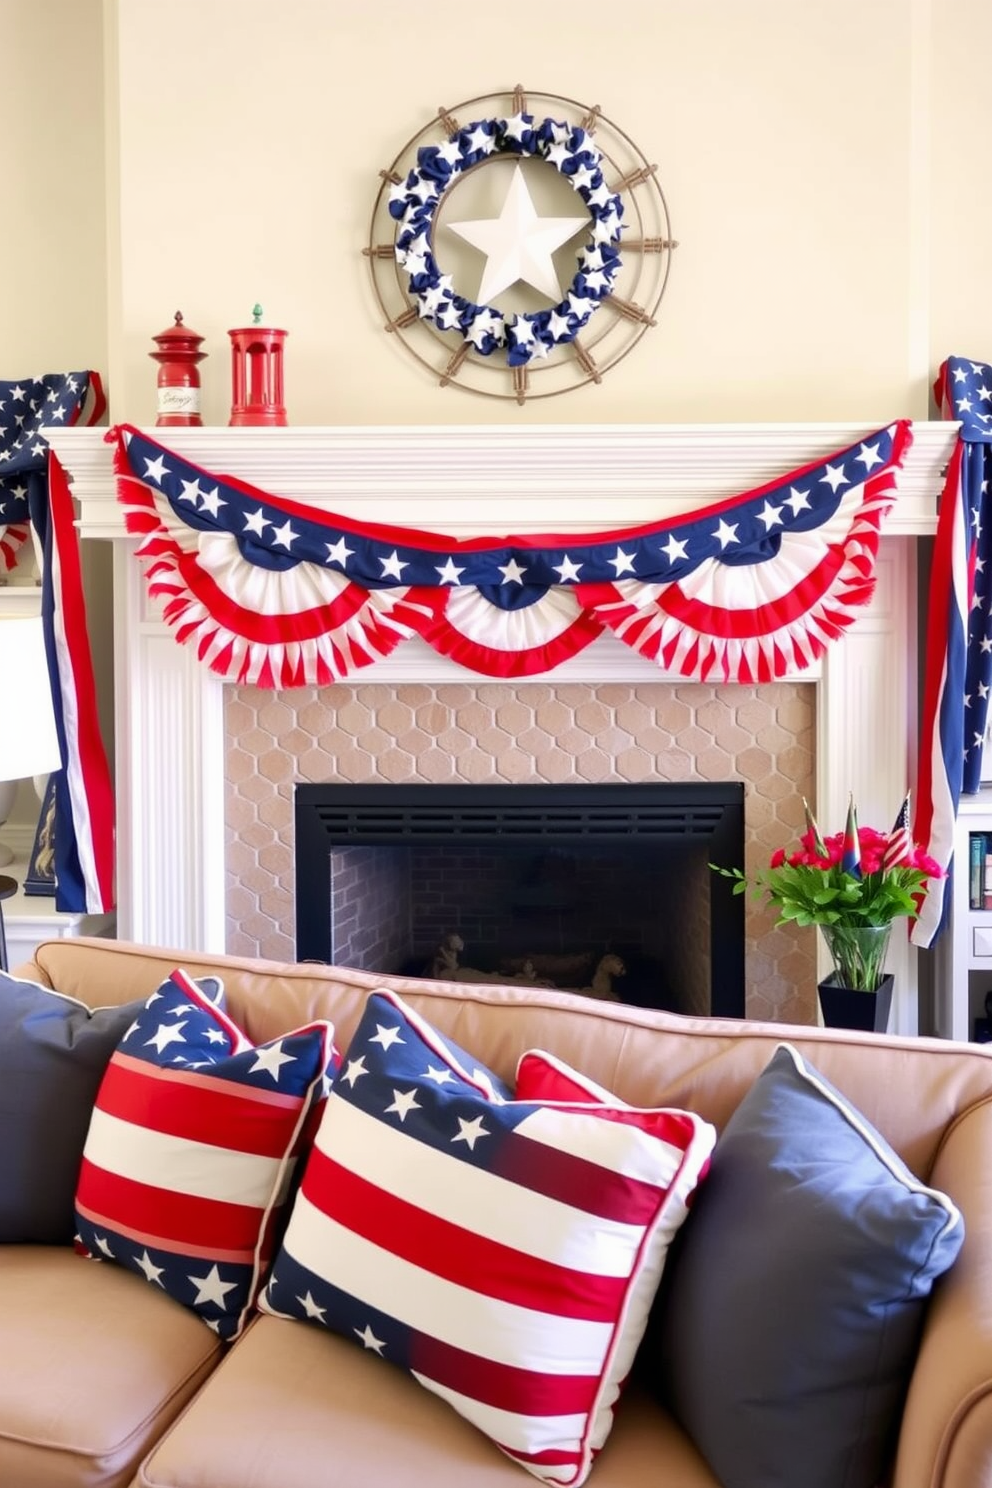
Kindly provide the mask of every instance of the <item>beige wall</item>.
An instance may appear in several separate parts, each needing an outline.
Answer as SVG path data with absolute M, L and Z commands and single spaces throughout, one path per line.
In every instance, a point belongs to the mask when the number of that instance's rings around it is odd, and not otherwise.
M 100 0 L 0 0 L 0 73 L 2 77 L 3 183 L 0 270 L 3 295 L 0 316 L 0 380 L 11 380 L 48 372 L 91 369 L 106 373 L 108 344 L 105 209 L 103 44 Z M 95 663 L 100 684 L 101 718 L 109 749 L 112 738 L 112 689 L 110 652 L 110 552 L 87 544 L 83 565 L 91 623 L 97 637 Z M 12 820 L 34 825 L 39 803 L 30 784 L 23 785 Z M 30 552 L 23 552 L 21 582 L 34 582 Z
M 3 127 L 3 221 L 0 252 L 3 280 L 0 378 L 9 379 L 28 374 L 105 366 L 107 353 L 104 194 L 103 44 L 99 3 L 74 0 L 0 0 L 0 61 Z
M 288 327 L 287 393 L 291 422 L 303 423 L 864 419 L 868 425 L 901 414 L 925 416 L 933 367 L 950 350 L 992 357 L 992 327 L 979 244 L 990 209 L 961 200 L 974 175 L 960 142 L 987 138 L 992 106 L 979 69 L 992 41 L 992 8 L 983 0 L 833 0 L 826 6 L 775 0 L 629 0 L 597 29 L 595 8 L 569 28 L 559 7 L 528 7 L 524 21 L 437 0 L 419 12 L 401 1 L 283 0 L 116 0 L 120 70 L 120 362 L 114 390 L 114 414 L 140 421 L 154 416 L 154 367 L 146 360 L 151 338 L 179 308 L 206 338 L 203 373 L 207 421 L 226 422 L 230 401 L 227 328 L 244 322 L 257 298 L 269 322 Z M 380 170 L 436 110 L 517 83 L 600 105 L 658 165 L 680 245 L 658 325 L 602 384 L 524 408 L 439 388 L 380 327 L 362 253 Z M 956 261 L 970 272 L 967 288 L 948 282 Z
M 0 45 L 4 66 L 5 278 L 18 289 L 4 301 L 3 349 L 8 374 L 86 362 L 111 373 L 114 416 L 153 418 L 155 369 L 146 353 L 177 307 L 207 339 L 204 372 L 206 420 L 226 423 L 230 400 L 227 333 L 261 299 L 268 320 L 289 328 L 287 394 L 293 422 L 674 421 L 925 417 L 932 373 L 949 351 L 992 358 L 992 303 L 985 289 L 991 210 L 975 167 L 992 122 L 985 67 L 992 44 L 992 9 L 985 0 L 834 0 L 823 6 L 784 0 L 630 0 L 598 37 L 593 16 L 569 29 L 555 7 L 531 7 L 524 21 L 474 19 L 463 37 L 464 6 L 437 0 L 423 12 L 441 43 L 426 42 L 402 0 L 169 0 L 0 0 Z M 381 330 L 362 253 L 380 170 L 437 109 L 517 83 L 600 105 L 658 165 L 680 245 L 657 326 L 602 384 L 526 408 L 441 389 Z

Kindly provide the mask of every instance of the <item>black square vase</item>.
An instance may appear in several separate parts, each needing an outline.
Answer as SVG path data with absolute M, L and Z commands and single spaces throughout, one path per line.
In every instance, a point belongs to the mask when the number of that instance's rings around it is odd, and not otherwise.
M 843 987 L 836 982 L 837 973 L 832 974 L 818 984 L 819 999 L 824 1022 L 827 1027 L 844 1028 L 864 1031 L 885 1032 L 888 1026 L 894 982 L 894 974 L 885 975 L 876 991 L 868 992 Z

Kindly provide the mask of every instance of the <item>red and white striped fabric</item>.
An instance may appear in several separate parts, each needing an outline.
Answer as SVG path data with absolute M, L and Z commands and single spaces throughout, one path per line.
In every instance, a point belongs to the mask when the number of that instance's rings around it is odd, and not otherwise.
M 77 1250 L 88 1257 L 111 1260 L 134 1270 L 194 1311 L 225 1340 L 236 1337 L 246 1321 L 273 1250 L 275 1226 L 285 1202 L 294 1165 L 312 1133 L 312 1115 L 324 1093 L 325 1075 L 334 1057 L 331 1025 L 320 1021 L 257 1047 L 190 977 L 178 969 L 153 993 L 113 1054 L 99 1090 L 85 1146 L 76 1198 Z
M 269 1313 L 321 1323 L 407 1370 L 544 1483 L 581 1485 L 611 1429 L 614 1403 L 629 1372 L 672 1241 L 715 1142 L 715 1130 L 691 1112 L 506 1099 L 497 1078 L 440 1035 L 392 993 L 372 995 L 326 1107 L 285 1235 L 259 1306 Z
M 180 643 L 194 645 L 200 659 L 226 680 L 266 687 L 325 686 L 371 664 L 414 635 L 469 670 L 499 679 L 543 674 L 577 655 L 608 627 L 625 644 L 667 669 L 700 680 L 764 682 L 809 665 L 852 624 L 872 594 L 880 526 L 895 500 L 898 474 L 913 436 L 903 419 L 824 459 L 816 459 L 757 488 L 671 519 L 606 531 L 460 539 L 436 532 L 357 521 L 202 468 L 129 424 L 108 431 L 128 531 L 140 539 L 137 550 L 149 588 Z

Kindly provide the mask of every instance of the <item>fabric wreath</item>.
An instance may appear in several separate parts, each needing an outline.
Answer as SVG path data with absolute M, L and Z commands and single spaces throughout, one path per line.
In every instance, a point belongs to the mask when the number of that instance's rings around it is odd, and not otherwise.
M 397 263 L 408 274 L 408 288 L 420 317 L 443 330 L 456 330 L 483 357 L 505 348 L 509 367 L 523 366 L 574 340 L 612 289 L 621 264 L 619 249 L 623 203 L 618 195 L 609 191 L 602 170 L 603 156 L 584 129 L 547 118 L 536 124 L 533 115 L 521 112 L 509 118 L 481 120 L 457 131 L 444 142 L 419 148 L 416 167 L 390 191 L 389 213 L 401 226 L 394 246 Z M 432 226 L 440 201 L 461 172 L 496 154 L 531 156 L 546 160 L 569 182 L 591 214 L 591 234 L 579 257 L 577 270 L 562 300 L 553 308 L 508 317 L 492 306 L 478 304 L 456 292 L 450 275 L 441 273 L 432 249 Z

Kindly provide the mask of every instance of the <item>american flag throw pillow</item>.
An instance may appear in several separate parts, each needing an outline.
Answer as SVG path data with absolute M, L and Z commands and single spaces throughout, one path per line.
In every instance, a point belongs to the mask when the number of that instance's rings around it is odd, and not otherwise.
M 320 1021 L 256 1047 L 190 976 L 177 969 L 149 999 L 123 1036 L 106 1069 L 89 1127 L 76 1195 L 77 1249 L 84 1255 L 123 1264 L 192 1309 L 225 1340 L 238 1336 L 251 1310 L 274 1246 L 274 1234 L 298 1157 L 304 1146 L 334 1060 L 331 1025 Z
M 372 995 L 325 1108 L 286 1233 L 259 1305 L 268 1313 L 318 1322 L 405 1369 L 489 1436 L 507 1454 L 547 1484 L 582 1484 L 611 1427 L 613 1407 L 632 1362 L 670 1245 L 715 1142 L 714 1128 L 689 1112 L 504 1099 L 494 1076 L 458 1052 L 393 993 Z

